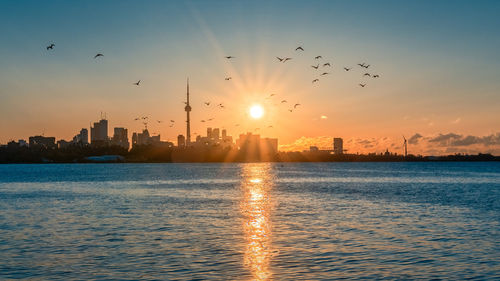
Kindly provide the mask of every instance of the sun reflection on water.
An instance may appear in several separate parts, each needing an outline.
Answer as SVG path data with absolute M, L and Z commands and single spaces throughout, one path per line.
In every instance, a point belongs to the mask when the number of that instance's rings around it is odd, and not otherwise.
M 272 251 L 271 248 L 271 226 L 270 215 L 271 207 L 270 192 L 272 185 L 270 170 L 270 165 L 262 164 L 251 164 L 243 166 L 243 178 L 242 187 L 244 194 L 241 204 L 241 208 L 244 218 L 244 223 L 243 225 L 246 243 L 244 259 L 245 266 L 249 269 L 253 276 L 252 280 L 269 280 L 271 277 L 270 264 L 269 266 Z

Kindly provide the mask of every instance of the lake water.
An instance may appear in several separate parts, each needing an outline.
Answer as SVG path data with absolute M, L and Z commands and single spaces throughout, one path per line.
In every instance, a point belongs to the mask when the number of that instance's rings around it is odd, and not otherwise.
M 0 165 L 0 279 L 61 280 L 85 279 L 112 280 L 329 280 L 342 279 L 459 279 L 500 280 L 500 163 L 259 163 L 255 164 L 134 164 Z

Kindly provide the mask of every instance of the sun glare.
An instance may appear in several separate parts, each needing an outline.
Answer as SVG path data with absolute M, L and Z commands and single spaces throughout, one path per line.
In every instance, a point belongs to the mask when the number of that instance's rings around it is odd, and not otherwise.
M 250 109 L 250 116 L 255 119 L 257 119 L 261 118 L 264 114 L 264 109 L 259 105 L 253 105 Z

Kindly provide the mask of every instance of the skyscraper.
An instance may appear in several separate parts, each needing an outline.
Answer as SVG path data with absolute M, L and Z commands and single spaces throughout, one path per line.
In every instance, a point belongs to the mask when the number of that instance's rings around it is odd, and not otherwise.
M 186 103 L 185 110 L 187 114 L 187 118 L 186 123 L 187 127 L 186 128 L 186 146 L 188 146 L 191 144 L 190 125 L 190 115 L 191 107 L 189 101 L 189 77 L 187 80 L 187 99 Z
M 333 148 L 334 154 L 338 155 L 343 154 L 343 139 L 341 138 L 334 138 L 333 141 Z
M 98 122 L 94 122 L 93 127 L 91 127 L 91 143 L 94 144 L 105 144 L 108 140 L 108 120 L 104 119 L 102 119 Z
M 113 138 L 112 140 L 114 145 L 122 146 L 124 148 L 129 149 L 128 132 L 128 130 L 124 128 L 121 128 L 117 127 L 115 128 L 114 129 L 114 133 Z

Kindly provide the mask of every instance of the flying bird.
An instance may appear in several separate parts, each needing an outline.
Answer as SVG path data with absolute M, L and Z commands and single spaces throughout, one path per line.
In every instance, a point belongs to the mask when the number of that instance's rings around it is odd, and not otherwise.
M 50 45 L 46 47 L 47 50 L 52 49 L 54 48 L 55 44 L 51 43 Z
M 172 121 L 172 123 L 176 121 L 174 120 L 170 120 L 171 123 Z
M 376 75 L 371 76 L 374 78 L 379 78 L 380 77 L 377 73 Z
M 104 55 L 100 53 L 99 53 L 95 55 L 94 58 L 95 60 L 97 57 L 101 57 Z
M 205 105 L 209 106 L 210 104 L 210 102 L 204 102 Z
M 316 79 L 312 80 L 312 83 L 318 82 L 319 80 L 320 79 Z
M 132 84 L 139 86 L 141 81 L 142 80 L 139 80 L 135 83 Z
M 347 71 L 351 70 L 351 68 L 344 67 L 344 70 Z
M 286 100 L 282 100 L 281 103 L 286 103 L 288 101 Z
M 232 79 L 232 77 L 226 77 L 225 80 L 228 81 Z
M 315 59 L 319 59 L 323 57 L 320 55 L 318 56 L 316 56 Z
M 235 58 L 236 57 L 231 56 L 227 56 L 224 58 L 229 59 Z
M 323 66 L 324 67 L 328 66 L 329 68 L 331 66 L 330 63 L 324 63 Z
M 284 58 L 276 57 L 280 62 L 283 62 Z
M 328 72 L 324 72 L 320 75 L 323 76 L 329 74 Z
M 357 65 L 361 67 L 365 67 L 365 63 L 358 63 Z
M 368 73 L 366 73 L 362 76 L 367 76 L 371 77 L 372 76 Z
M 298 104 L 298 103 L 294 105 L 294 109 L 298 106 L 302 105 L 300 104 Z
M 157 121 L 158 123 L 162 123 L 164 121 L 158 120 Z
M 367 84 L 360 84 L 358 85 L 364 88 L 366 85 Z
M 317 69 L 319 68 L 319 64 L 315 66 L 313 65 L 310 67 Z
M 297 52 L 299 50 L 304 51 L 304 49 L 300 46 L 295 49 Z
M 293 112 L 293 110 L 291 109 L 287 110 L 290 112 Z
M 293 58 L 286 57 L 285 59 L 284 57 L 283 63 L 285 63 L 287 61 L 292 59 Z
M 140 118 L 138 117 L 133 120 L 137 121 L 141 119 Z
M 207 119 L 207 121 L 211 121 L 215 118 L 209 118 L 211 119 Z
M 205 121 L 206 120 L 202 120 L 200 121 L 204 123 Z

